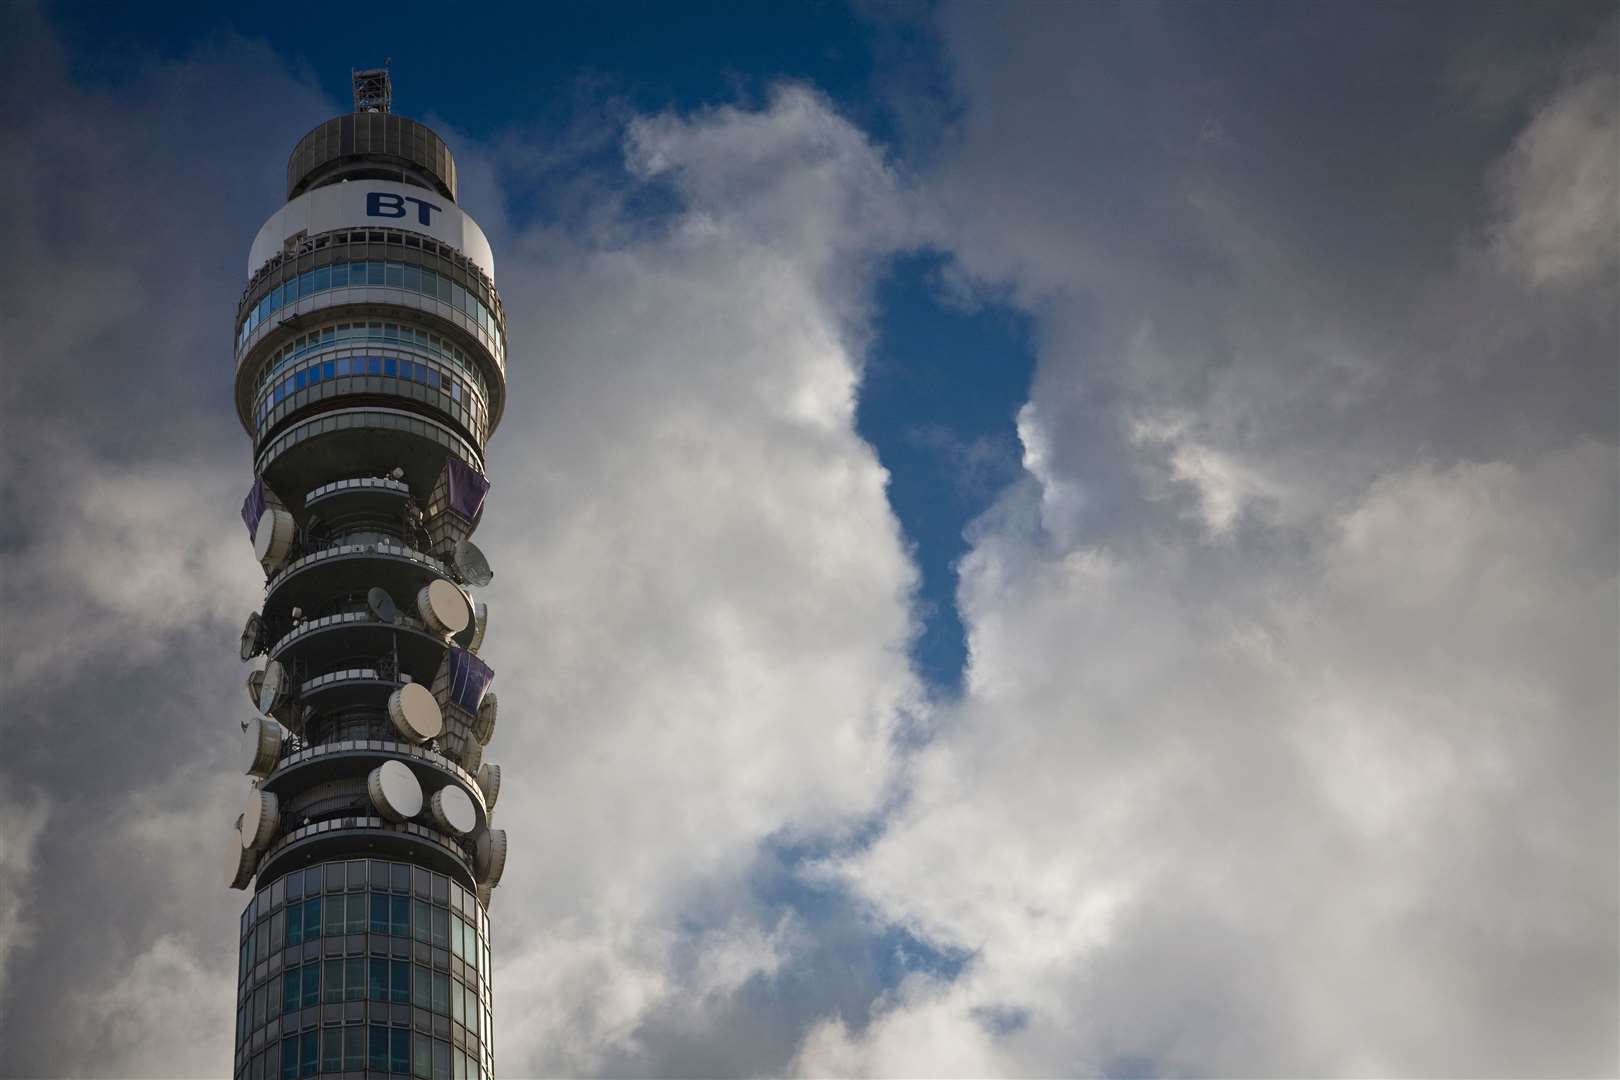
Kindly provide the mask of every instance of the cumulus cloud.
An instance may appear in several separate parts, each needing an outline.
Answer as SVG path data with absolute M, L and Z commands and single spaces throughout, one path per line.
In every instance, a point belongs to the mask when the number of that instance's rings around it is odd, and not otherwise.
M 1326 51 L 1288 17 L 1267 21 L 1266 34 L 1298 52 L 1252 81 L 1234 28 L 1068 7 L 1013 21 L 964 4 L 942 14 L 963 108 L 958 139 L 926 182 L 937 230 L 963 278 L 1016 297 L 1036 315 L 1040 366 L 1018 423 L 1026 473 L 972 529 L 957 596 L 972 655 L 963 698 L 936 717 L 937 737 L 906 763 L 906 798 L 876 840 L 821 867 L 915 936 L 970 956 L 960 976 L 905 980 L 864 1016 L 830 1017 L 805 1039 L 797 1064 L 808 1075 L 1608 1075 L 1616 1069 L 1617 628 L 1614 261 L 1561 215 L 1598 202 L 1613 144 L 1596 137 L 1609 122 L 1589 70 L 1503 141 L 1510 108 L 1466 121 L 1416 87 L 1347 78 L 1366 51 L 1446 48 L 1427 17 L 1355 24 Z M 1563 286 L 1550 291 L 1478 262 L 1504 175 L 1516 250 Z M 1191 103 L 1157 74 L 1195 68 L 1225 47 Z M 1199 134 L 1213 101 L 1230 120 L 1217 156 Z M 1422 169 L 1457 170 L 1446 202 L 1417 178 Z M 1423 228 L 1385 228 L 1428 207 L 1438 212 Z M 1421 164 L 1387 149 L 1425 139 Z
M 1547 105 L 1521 134 L 1500 169 L 1498 180 L 1503 217 L 1496 243 L 1502 259 L 1537 286 L 1576 282 L 1612 266 L 1620 250 L 1620 91 L 1620 82 L 1612 71 L 1600 71 L 1574 82 Z

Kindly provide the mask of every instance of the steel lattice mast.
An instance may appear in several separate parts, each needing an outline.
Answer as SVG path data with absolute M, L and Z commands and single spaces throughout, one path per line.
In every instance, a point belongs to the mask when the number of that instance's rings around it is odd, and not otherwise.
M 506 859 L 506 834 L 491 825 L 502 774 L 483 757 L 497 718 L 490 669 L 478 656 L 488 612 L 467 590 L 489 584 L 490 566 L 470 540 L 488 492 L 483 450 L 503 411 L 507 328 L 488 242 L 475 222 L 456 206 L 456 167 L 446 144 L 427 127 L 393 114 L 389 72 L 353 71 L 355 111 L 320 124 L 296 143 L 287 168 L 287 201 L 257 233 L 235 322 L 235 404 L 254 448 L 254 480 L 241 512 L 267 577 L 262 608 L 249 617 L 240 642 L 243 661 L 266 660 L 247 680 L 254 713 L 241 724 L 248 802 L 231 838 L 232 887 L 256 890 L 241 916 L 234 1076 L 239 1080 L 395 1074 L 442 1080 L 476 1080 L 493 1075 L 488 907 Z

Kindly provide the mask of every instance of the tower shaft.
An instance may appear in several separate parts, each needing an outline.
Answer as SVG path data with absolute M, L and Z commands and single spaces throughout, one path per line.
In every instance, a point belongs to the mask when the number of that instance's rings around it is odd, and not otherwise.
M 457 206 L 454 158 L 434 132 L 392 112 L 388 72 L 355 71 L 356 112 L 324 122 L 299 140 L 288 163 L 287 200 L 253 241 L 235 324 L 235 403 L 253 445 L 254 478 L 241 512 L 266 577 L 263 603 L 243 628 L 242 660 L 265 659 L 247 679 L 252 713 L 241 725 L 248 800 L 231 838 L 232 886 L 253 892 L 241 915 L 234 1077 L 243 1080 L 328 1076 L 483 1080 L 494 1075 L 489 902 L 505 865 L 506 836 L 491 824 L 501 770 L 483 759 L 496 719 L 491 670 L 479 656 L 489 610 L 470 591 L 489 583 L 492 571 L 470 538 L 484 511 L 486 441 L 499 421 L 505 398 L 506 325 L 489 244 L 475 222 Z

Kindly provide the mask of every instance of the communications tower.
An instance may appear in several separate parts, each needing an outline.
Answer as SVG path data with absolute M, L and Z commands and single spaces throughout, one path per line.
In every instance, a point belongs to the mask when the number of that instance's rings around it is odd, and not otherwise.
M 230 837 L 231 886 L 253 891 L 240 920 L 234 1080 L 274 1080 L 321 1075 L 479 1080 L 493 1076 L 489 903 L 506 863 L 506 835 L 491 823 L 502 773 L 483 757 L 497 721 L 491 670 L 478 655 L 489 612 L 469 591 L 489 584 L 492 569 L 471 540 L 487 495 L 484 444 L 502 415 L 507 331 L 489 244 L 479 226 L 456 205 L 456 169 L 445 142 L 423 125 L 393 114 L 388 70 L 353 71 L 355 112 L 323 122 L 297 142 L 287 166 L 287 202 L 268 219 L 252 244 L 235 326 L 236 411 L 253 442 L 254 478 L 241 512 L 266 579 L 262 608 L 249 616 L 240 641 L 252 711 L 240 725 L 246 804 Z

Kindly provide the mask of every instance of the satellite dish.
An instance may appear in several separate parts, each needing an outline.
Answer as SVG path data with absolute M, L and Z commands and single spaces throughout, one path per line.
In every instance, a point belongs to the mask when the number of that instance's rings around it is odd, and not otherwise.
M 480 600 L 474 602 L 474 630 L 466 647 L 468 652 L 477 653 L 487 630 L 489 611 L 488 604 Z
M 387 591 L 379 587 L 372 587 L 367 594 L 367 606 L 372 615 L 380 622 L 390 624 L 395 622 L 397 615 L 397 609 L 391 596 Z
M 423 621 L 429 629 L 440 634 L 451 635 L 461 632 L 469 625 L 472 615 L 467 597 L 454 584 L 438 578 L 422 588 L 417 595 L 417 607 Z
M 499 764 L 488 762 L 483 764 L 477 771 L 477 782 L 484 797 L 487 810 L 493 811 L 497 801 L 501 782 L 501 770 Z
M 459 786 L 449 785 L 436 791 L 430 801 L 430 813 L 442 829 L 459 836 L 470 834 L 477 825 L 477 813 L 471 798 Z
M 407 739 L 417 744 L 438 736 L 443 730 L 443 716 L 438 704 L 430 691 L 419 683 L 409 683 L 392 692 L 388 701 L 388 711 L 396 729 Z
M 461 764 L 467 771 L 476 775 L 482 763 L 483 757 L 483 746 L 475 739 L 469 738 L 464 740 L 461 750 Z
M 268 846 L 278 827 L 280 815 L 279 801 L 274 793 L 255 788 L 250 791 L 240 827 L 241 844 L 245 848 L 261 851 Z
M 255 532 L 254 544 L 255 556 L 267 571 L 274 570 L 284 562 L 290 550 L 295 531 L 295 521 L 289 512 L 278 508 L 267 508 L 261 516 Z
M 485 555 L 471 540 L 456 540 L 451 553 L 451 563 L 462 580 L 476 587 L 488 586 L 493 577 L 493 572 Z
M 289 690 L 290 678 L 285 667 L 278 661 L 270 660 L 262 673 L 262 680 L 257 697 L 257 706 L 259 711 L 268 715 L 276 711 L 285 701 Z
M 240 639 L 239 652 L 241 660 L 245 662 L 262 652 L 263 622 L 259 612 L 253 612 L 248 616 Z
M 505 830 L 487 828 L 478 834 L 475 844 L 474 871 L 479 882 L 488 885 L 492 888 L 497 885 L 503 872 L 507 854 L 507 838 Z
M 260 694 L 264 679 L 264 670 L 254 670 L 247 675 L 246 686 L 250 702 L 257 708 Z
M 241 839 L 239 818 L 237 832 L 230 840 L 230 887 L 234 889 L 245 889 L 252 880 L 258 859 L 258 853 L 255 849 L 244 847 Z
M 263 777 L 273 770 L 280 756 L 286 733 L 285 729 L 274 719 L 257 716 L 242 722 L 241 759 L 246 763 L 244 771 L 249 775 Z
M 492 690 L 484 695 L 472 727 L 472 732 L 478 743 L 487 745 L 492 739 L 496 724 L 498 704 L 496 695 Z
M 414 817 L 421 812 L 423 805 L 423 793 L 420 783 L 408 767 L 398 761 L 388 761 L 369 772 L 367 783 L 368 795 L 382 817 L 391 821 L 402 822 Z

